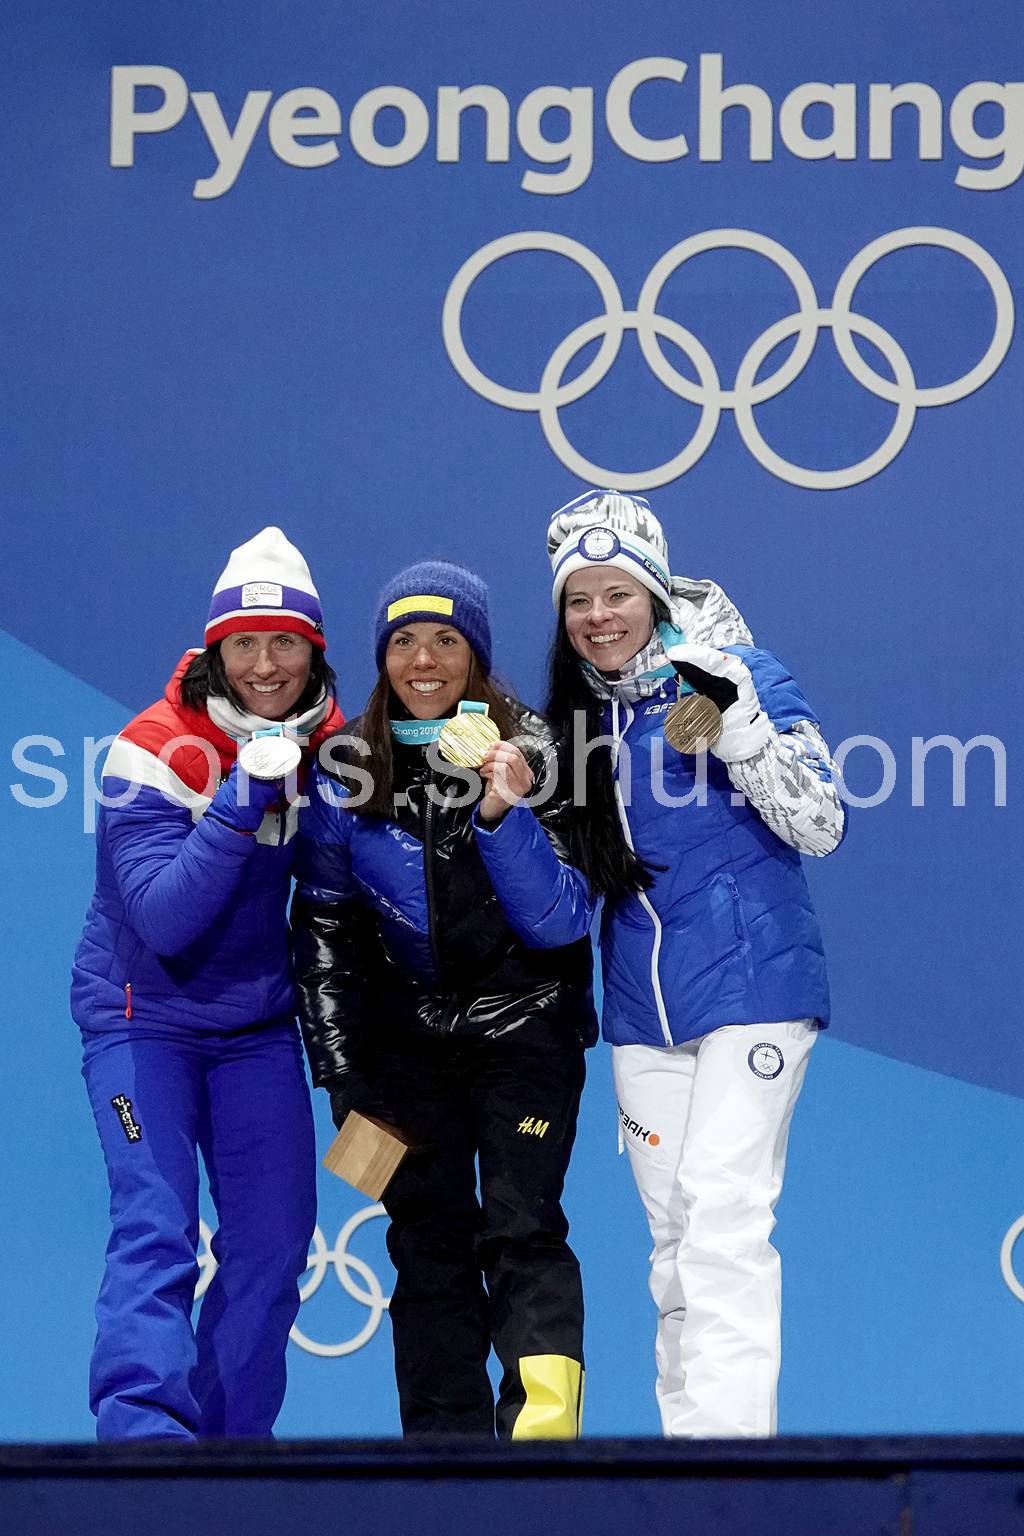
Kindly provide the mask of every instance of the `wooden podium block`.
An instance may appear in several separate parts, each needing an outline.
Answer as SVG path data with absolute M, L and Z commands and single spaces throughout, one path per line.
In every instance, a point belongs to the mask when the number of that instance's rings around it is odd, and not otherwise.
M 349 1112 L 342 1126 L 323 1159 L 323 1166 L 370 1198 L 379 1200 L 410 1146 L 409 1140 L 395 1127 L 354 1110 Z

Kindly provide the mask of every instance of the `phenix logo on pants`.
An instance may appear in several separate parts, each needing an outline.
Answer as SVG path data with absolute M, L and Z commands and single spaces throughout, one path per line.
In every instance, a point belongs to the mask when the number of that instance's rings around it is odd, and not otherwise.
M 131 1143 L 139 1142 L 142 1138 L 141 1128 L 133 1117 L 132 1110 L 132 1101 L 123 1094 L 119 1094 L 111 1099 L 111 1103 L 116 1112 L 124 1130 L 127 1140 Z
M 625 1133 L 635 1137 L 646 1144 L 653 1147 L 660 1145 L 660 1135 L 656 1132 L 643 1127 L 639 1122 L 629 1117 L 620 1104 L 619 1109 L 620 1120 Z

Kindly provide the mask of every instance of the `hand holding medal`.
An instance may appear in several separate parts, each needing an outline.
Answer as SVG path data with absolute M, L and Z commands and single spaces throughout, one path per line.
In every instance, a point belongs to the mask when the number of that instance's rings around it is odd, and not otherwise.
M 711 699 L 691 689 L 675 702 L 665 716 L 664 735 L 668 744 L 681 754 L 695 754 L 713 747 L 722 733 L 722 712 Z
M 455 766 L 477 769 L 488 786 L 480 805 L 480 814 L 486 820 L 495 821 L 528 793 L 533 783 L 533 774 L 520 750 L 510 743 L 501 741 L 497 725 L 490 719 L 487 704 L 462 700 L 455 716 L 445 723 L 437 739 L 440 756 Z
M 694 656 L 705 662 L 710 653 L 708 647 L 697 647 L 686 643 L 669 648 L 667 655 L 680 683 L 680 697 L 666 714 L 664 728 L 665 739 L 675 750 L 683 754 L 694 754 L 712 749 L 721 736 L 723 725 L 723 710 L 735 701 L 736 689 L 727 678 L 714 676 L 708 671 L 694 664 Z
M 500 733 L 496 724 L 489 718 L 488 705 L 462 699 L 454 717 L 445 723 L 437 738 L 439 754 L 448 762 L 461 768 L 479 768 L 490 750 L 500 739 Z
M 740 657 L 712 646 L 686 643 L 668 649 L 668 659 L 683 684 L 694 691 L 678 701 L 666 715 L 665 736 L 672 746 L 684 753 L 710 749 L 723 762 L 742 761 L 755 755 L 763 746 L 772 729 L 768 716 L 762 708 L 751 673 Z
M 479 808 L 480 817 L 487 821 L 496 821 L 530 792 L 534 781 L 534 775 L 520 749 L 509 742 L 499 741 L 492 746 L 479 766 L 479 771 L 487 787 Z
M 294 737 L 286 735 L 283 726 L 276 726 L 271 728 L 258 730 L 243 744 L 238 753 L 239 765 L 250 779 L 261 781 L 271 781 L 283 779 L 296 770 L 301 760 L 301 747 Z

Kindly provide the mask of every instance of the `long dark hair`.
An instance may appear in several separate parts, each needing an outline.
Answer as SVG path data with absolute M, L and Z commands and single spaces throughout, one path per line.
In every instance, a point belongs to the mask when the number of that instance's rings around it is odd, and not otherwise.
M 394 814 L 393 793 L 394 772 L 393 739 L 390 727 L 391 691 L 386 667 L 382 666 L 361 719 L 361 737 L 369 750 L 352 758 L 353 764 L 363 763 L 371 774 L 373 785 L 372 794 L 363 802 L 344 805 L 353 814 L 364 814 L 388 817 Z M 519 702 L 484 669 L 471 647 L 471 658 L 464 697 L 488 704 L 490 717 L 498 727 L 503 740 L 509 740 L 517 734 L 520 727 L 513 708 Z
M 195 656 L 182 677 L 179 687 L 180 698 L 185 707 L 197 711 L 205 711 L 208 697 L 212 695 L 227 699 L 244 713 L 245 707 L 228 680 L 221 653 L 221 642 L 217 641 Z M 332 700 L 335 696 L 336 675 L 320 648 L 313 645 L 308 682 L 293 710 L 293 714 L 300 714 L 312 707 L 325 695 Z
M 574 783 L 568 844 L 571 861 L 586 877 L 594 893 L 613 899 L 641 891 L 653 883 L 654 868 L 630 849 L 624 835 L 615 797 L 610 749 L 603 744 L 586 751 L 584 783 Z M 586 747 L 602 734 L 602 704 L 587 685 L 581 669 L 581 661 L 565 632 L 564 597 L 549 655 L 549 694 L 545 712 L 558 736 L 563 739 L 570 771 L 575 772 L 579 722 L 584 726 Z

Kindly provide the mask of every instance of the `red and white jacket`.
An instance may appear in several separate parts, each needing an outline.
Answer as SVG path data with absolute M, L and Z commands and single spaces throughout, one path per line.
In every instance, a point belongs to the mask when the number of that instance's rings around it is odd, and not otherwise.
M 104 802 L 97 818 L 97 883 L 74 961 L 71 1001 L 73 1017 L 84 1031 L 126 1030 L 186 1036 L 198 1029 L 228 1032 L 291 1016 L 295 1011 L 286 922 L 294 850 L 295 808 L 285 802 L 267 812 L 255 836 L 245 836 L 216 818 L 216 794 L 233 766 L 239 744 L 203 712 L 185 708 L 180 699 L 180 680 L 195 652 L 184 655 L 160 700 L 133 719 L 114 741 L 103 769 Z M 321 741 L 344 722 L 332 703 L 307 742 L 299 781 Z

